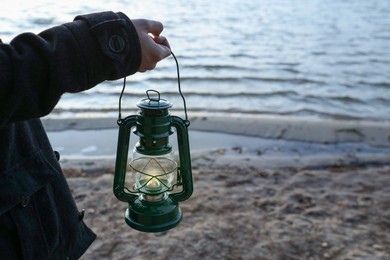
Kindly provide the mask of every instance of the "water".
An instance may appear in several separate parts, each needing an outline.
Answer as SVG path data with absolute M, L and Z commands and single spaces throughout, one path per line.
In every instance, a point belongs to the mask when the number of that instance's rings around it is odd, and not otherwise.
M 104 10 L 124 11 L 131 18 L 145 17 L 162 21 L 165 25 L 164 35 L 168 37 L 173 51 L 178 58 L 181 69 L 183 91 L 186 97 L 189 111 L 212 112 L 226 112 L 285 115 L 320 118 L 390 120 L 390 1 L 386 0 L 246 0 L 234 0 L 214 1 L 205 0 L 169 1 L 157 0 L 129 1 L 121 0 L 105 1 L 101 0 L 69 1 L 39 1 L 3 0 L 0 15 L 0 35 L 4 41 L 10 41 L 16 34 L 26 31 L 38 32 L 51 26 L 70 21 L 78 14 Z M 146 89 L 156 89 L 162 93 L 162 97 L 174 102 L 174 109 L 182 109 L 182 103 L 177 92 L 175 64 L 171 57 L 158 64 L 157 70 L 128 77 L 123 109 L 134 109 L 137 101 L 144 97 Z M 73 115 L 77 113 L 88 113 L 93 116 L 116 115 L 122 80 L 104 83 L 84 93 L 64 95 L 53 113 L 59 115 Z

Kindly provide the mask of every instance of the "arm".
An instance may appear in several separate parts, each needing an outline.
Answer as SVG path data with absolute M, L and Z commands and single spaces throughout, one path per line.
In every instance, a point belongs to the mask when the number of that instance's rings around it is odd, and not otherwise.
M 0 128 L 12 122 L 44 116 L 52 110 L 64 92 L 79 92 L 90 88 L 105 80 L 114 80 L 134 73 L 143 66 L 144 70 L 153 68 L 158 60 L 168 56 L 169 44 L 159 44 L 159 33 L 153 33 L 154 39 L 150 36 L 140 41 L 138 34 L 143 37 L 148 34 L 145 30 L 136 28 L 132 22 L 122 13 L 103 12 L 78 17 L 72 22 L 46 30 L 37 35 L 26 33 L 20 35 L 13 39 L 9 45 L 0 44 Z M 163 54 L 155 55 L 163 50 L 148 50 L 154 58 L 154 63 L 147 63 L 141 44 L 149 48 L 165 48 Z M 149 42 L 154 42 L 156 46 L 147 46 Z

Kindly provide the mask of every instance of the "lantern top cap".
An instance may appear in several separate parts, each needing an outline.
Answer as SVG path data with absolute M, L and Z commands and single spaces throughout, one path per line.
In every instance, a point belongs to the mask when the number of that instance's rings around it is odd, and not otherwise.
M 142 109 L 151 109 L 156 110 L 163 109 L 167 109 L 172 107 L 172 103 L 164 99 L 162 99 L 160 98 L 160 94 L 158 91 L 154 90 L 147 90 L 146 92 L 147 98 L 145 99 L 143 99 L 137 103 L 137 106 Z M 152 97 L 151 92 L 153 92 L 154 93 Z

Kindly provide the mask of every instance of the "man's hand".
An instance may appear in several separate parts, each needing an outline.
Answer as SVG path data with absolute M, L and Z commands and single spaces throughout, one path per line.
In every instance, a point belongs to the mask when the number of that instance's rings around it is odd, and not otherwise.
M 142 52 L 142 57 L 141 64 L 138 71 L 140 72 L 144 72 L 155 68 L 157 63 L 161 60 L 167 57 L 171 54 L 170 46 L 166 38 L 159 35 L 163 30 L 163 26 L 161 22 L 151 20 L 141 19 L 134 19 L 132 21 L 137 31 L 141 46 Z

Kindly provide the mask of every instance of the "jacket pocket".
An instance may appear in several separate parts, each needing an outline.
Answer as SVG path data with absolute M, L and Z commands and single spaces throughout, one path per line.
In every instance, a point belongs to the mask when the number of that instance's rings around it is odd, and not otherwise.
M 20 204 L 11 209 L 8 213 L 9 213 L 15 225 L 17 234 L 19 238 L 21 251 L 24 259 L 40 259 L 44 260 L 49 258 L 54 249 L 57 248 L 60 242 L 60 224 L 59 224 L 52 198 L 51 185 L 46 185 L 46 186 L 31 196 L 26 204 Z M 43 208 L 45 212 L 41 212 Z
M 45 157 L 42 151 L 39 151 L 25 159 L 13 167 L 0 174 L 0 214 L 9 214 L 15 224 L 15 231 L 18 235 L 20 243 L 21 252 L 25 259 L 47 259 L 50 251 L 58 245 L 59 241 L 59 225 L 56 214 L 52 189 L 50 183 L 56 180 L 62 173 L 53 165 Z M 40 218 L 45 215 L 44 221 Z
M 25 159 L 6 171 L 0 173 L 0 215 L 4 213 L 19 204 L 28 204 L 30 197 L 36 192 L 41 189 L 54 180 L 61 174 L 54 166 L 52 166 L 44 156 L 42 151 L 38 151 L 31 156 Z

